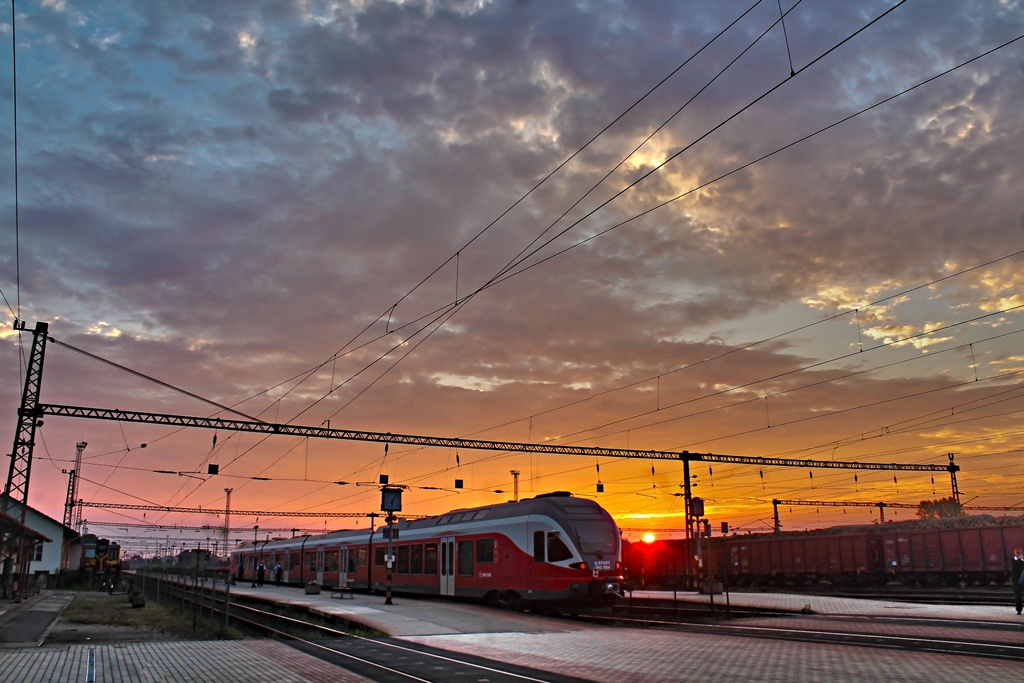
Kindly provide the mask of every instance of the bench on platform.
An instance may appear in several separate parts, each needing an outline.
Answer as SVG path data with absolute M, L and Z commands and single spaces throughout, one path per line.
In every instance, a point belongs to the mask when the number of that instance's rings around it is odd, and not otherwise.
M 348 599 L 354 599 L 354 595 L 352 594 L 351 589 L 346 586 L 329 587 L 329 589 L 331 598 Z

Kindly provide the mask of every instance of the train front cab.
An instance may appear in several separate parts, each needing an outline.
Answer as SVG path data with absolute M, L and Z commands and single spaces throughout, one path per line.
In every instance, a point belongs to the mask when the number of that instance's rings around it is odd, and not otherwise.
M 556 511 L 530 517 L 527 526 L 528 533 L 527 546 L 532 554 L 532 562 L 527 560 L 527 604 L 543 602 L 560 606 L 571 612 L 609 608 L 615 604 L 622 592 L 621 538 L 618 528 L 605 511 L 587 501 L 563 498 Z

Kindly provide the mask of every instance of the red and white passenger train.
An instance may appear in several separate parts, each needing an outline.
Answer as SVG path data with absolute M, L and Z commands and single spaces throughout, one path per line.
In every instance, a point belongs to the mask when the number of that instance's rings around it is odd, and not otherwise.
M 554 608 L 575 611 L 612 606 L 621 593 L 621 535 L 612 517 L 594 501 L 573 497 L 567 492 L 555 492 L 516 502 L 452 511 L 446 514 L 415 520 L 400 519 L 392 526 L 398 537 L 390 539 L 393 562 L 392 590 L 397 593 L 467 598 L 516 609 Z M 266 579 L 273 582 L 273 568 L 280 563 L 285 583 L 302 585 L 314 582 L 326 587 L 336 586 L 379 592 L 386 589 L 387 526 L 373 530 L 337 531 L 321 535 L 262 541 L 240 546 L 232 552 L 232 570 L 237 577 L 251 580 L 259 563 L 266 567 Z

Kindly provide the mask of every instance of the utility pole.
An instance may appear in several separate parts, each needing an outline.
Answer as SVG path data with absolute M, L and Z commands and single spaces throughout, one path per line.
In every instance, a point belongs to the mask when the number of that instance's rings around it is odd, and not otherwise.
M 226 495 L 225 506 L 223 540 L 223 546 L 227 554 L 229 545 L 229 534 L 230 524 L 229 524 L 231 508 L 230 503 L 230 499 L 233 488 L 226 488 L 224 490 Z
M 513 476 L 514 482 L 514 502 L 519 502 L 519 477 L 521 472 L 517 470 L 510 470 L 510 474 Z

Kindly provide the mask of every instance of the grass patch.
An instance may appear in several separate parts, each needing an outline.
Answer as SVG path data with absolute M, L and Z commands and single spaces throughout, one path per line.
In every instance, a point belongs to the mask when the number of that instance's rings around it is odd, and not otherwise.
M 191 613 L 179 613 L 176 609 L 165 607 L 149 599 L 143 607 L 132 607 L 126 595 L 109 595 L 105 593 L 79 592 L 63 612 L 62 619 L 77 624 L 124 627 L 145 631 L 159 632 L 180 639 L 206 639 L 219 637 L 219 626 L 213 627 L 207 613 L 197 619 L 194 627 Z M 240 638 L 239 632 L 229 628 L 228 638 Z

